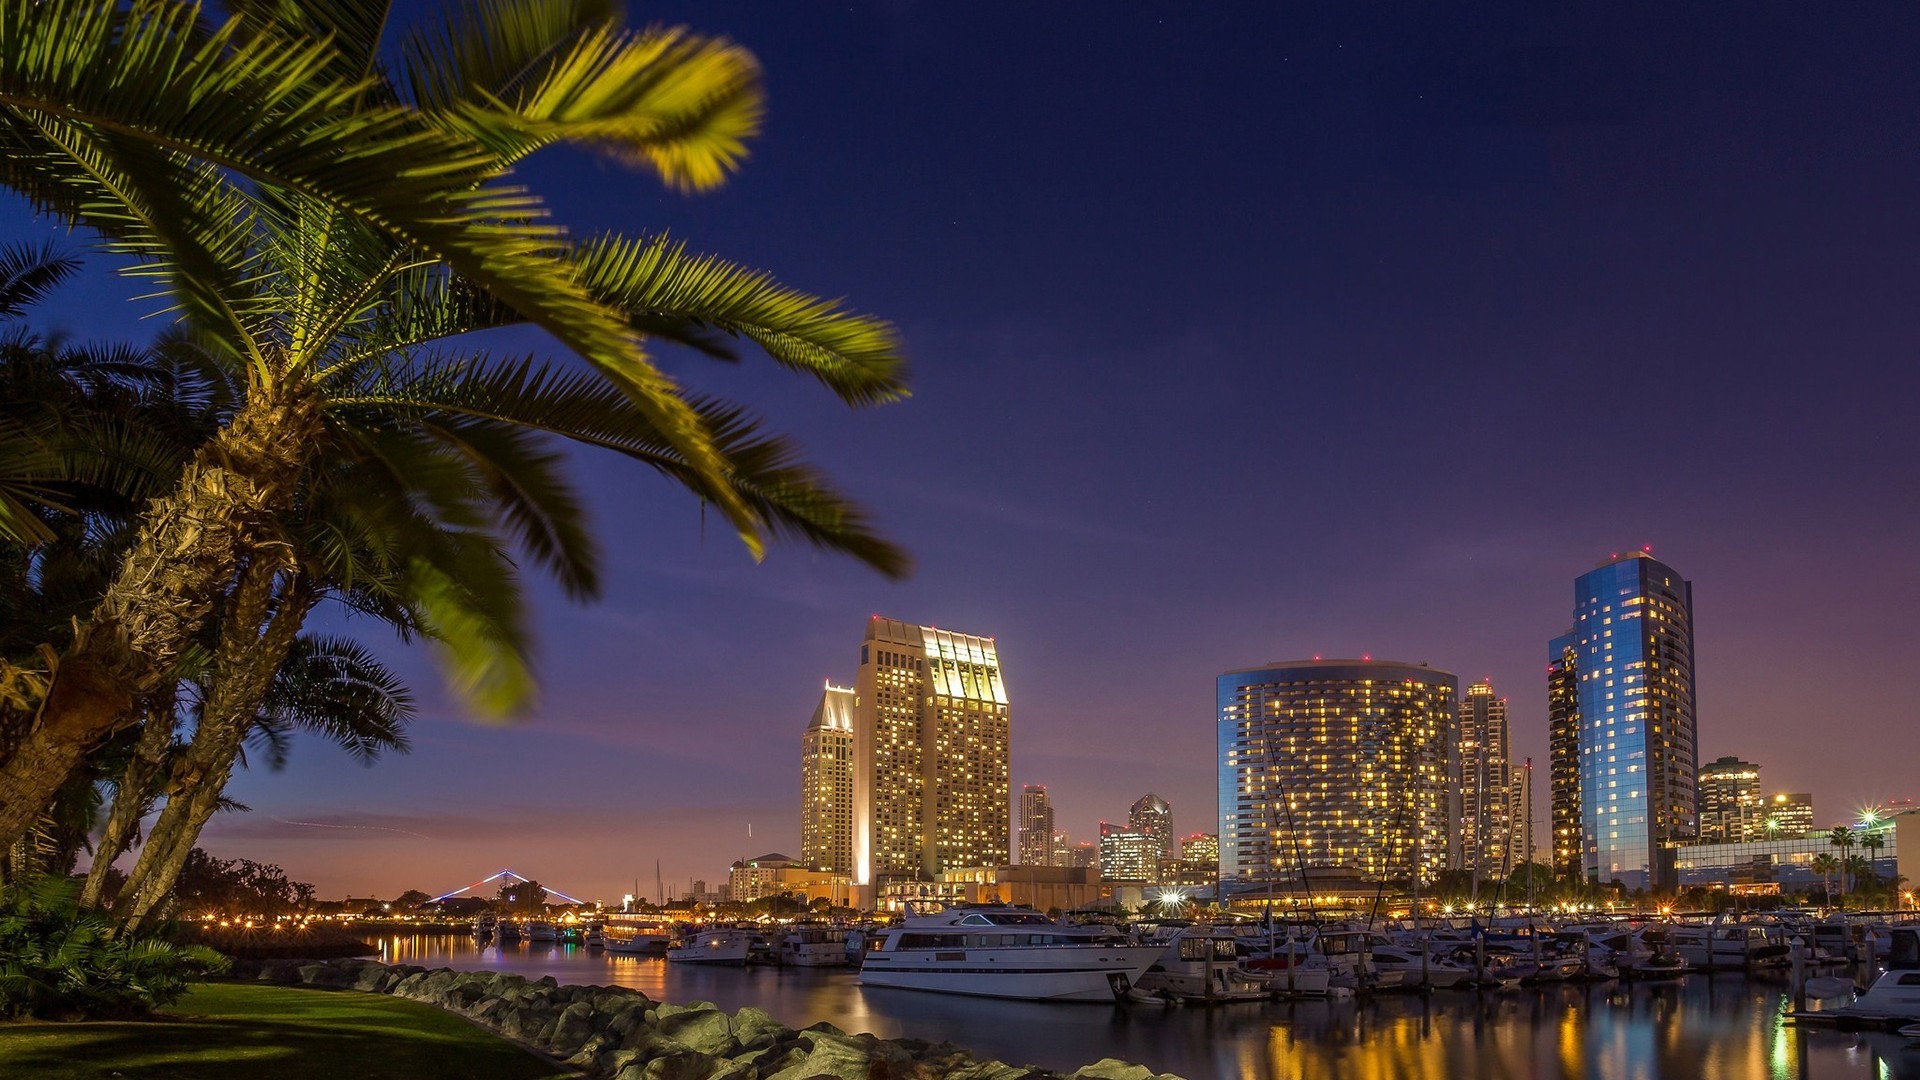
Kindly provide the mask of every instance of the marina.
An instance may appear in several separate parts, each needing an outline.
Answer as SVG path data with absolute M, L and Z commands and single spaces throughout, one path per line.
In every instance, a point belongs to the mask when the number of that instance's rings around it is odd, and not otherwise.
M 1466 1076 L 1521 1080 L 1636 1078 L 1855 1077 L 1920 1080 L 1920 1043 L 1889 1030 L 1848 1031 L 1792 1023 L 1790 986 L 1784 974 L 1696 973 L 1672 982 L 1550 983 L 1496 990 L 1248 1002 L 1212 1008 L 1008 1001 L 863 986 L 851 968 L 686 965 L 564 945 L 479 946 L 467 935 L 384 937 L 376 941 L 383 962 L 554 977 L 565 983 L 629 986 L 663 1002 L 709 1001 L 729 1010 L 753 1005 L 794 1026 L 826 1020 L 850 1032 L 954 1042 L 984 1055 L 1051 1068 L 1070 1068 L 1110 1055 L 1183 1076 L 1258 1080 L 1372 1075 L 1428 1080 Z

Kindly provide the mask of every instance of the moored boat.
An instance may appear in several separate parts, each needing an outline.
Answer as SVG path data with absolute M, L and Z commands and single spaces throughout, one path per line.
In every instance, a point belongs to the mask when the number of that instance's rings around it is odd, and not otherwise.
M 1164 949 L 1159 945 L 1133 945 L 1112 926 L 1064 926 L 1030 910 L 1002 907 L 955 908 L 935 915 L 914 916 L 875 934 L 875 943 L 864 955 L 859 981 L 864 985 L 987 997 L 1058 1001 L 1108 1001 L 1125 997 Z
M 1274 995 L 1274 975 L 1269 972 L 1253 972 L 1243 967 L 1237 939 L 1231 933 L 1216 933 L 1209 927 L 1190 927 L 1176 934 L 1162 953 L 1135 983 L 1138 991 L 1178 1001 L 1217 1003 L 1267 999 Z
M 710 927 L 671 941 L 666 948 L 666 956 L 669 961 L 681 963 L 744 965 L 747 961 L 757 935 L 747 930 L 728 927 Z
M 780 937 L 777 961 L 783 965 L 807 967 L 844 967 L 852 963 L 848 950 L 848 930 L 839 927 L 801 925 L 790 930 Z

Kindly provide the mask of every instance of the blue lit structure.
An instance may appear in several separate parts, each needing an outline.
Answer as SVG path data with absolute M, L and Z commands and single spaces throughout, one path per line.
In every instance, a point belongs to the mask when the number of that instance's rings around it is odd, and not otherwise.
M 1617 881 L 1630 889 L 1675 887 L 1674 848 L 1698 835 L 1697 755 L 1691 583 L 1643 550 L 1613 557 L 1575 580 L 1574 628 L 1551 647 L 1572 649 L 1560 655 L 1572 665 L 1574 746 L 1582 873 L 1604 884 Z

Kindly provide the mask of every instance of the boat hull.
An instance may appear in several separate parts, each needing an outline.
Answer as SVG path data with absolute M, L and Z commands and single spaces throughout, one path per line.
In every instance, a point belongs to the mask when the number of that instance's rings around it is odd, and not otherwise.
M 908 950 L 867 954 L 859 976 L 862 985 L 980 997 L 1046 1001 L 1109 1002 L 1126 995 L 1163 950 L 1158 947 L 1124 946 L 1092 946 L 1061 949 Z

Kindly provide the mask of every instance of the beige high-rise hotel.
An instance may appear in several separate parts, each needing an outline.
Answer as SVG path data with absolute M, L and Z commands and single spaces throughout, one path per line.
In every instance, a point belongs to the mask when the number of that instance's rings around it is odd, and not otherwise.
M 867 626 L 854 690 L 853 871 L 855 884 L 867 887 L 887 878 L 930 879 L 947 868 L 1008 865 L 1011 826 L 1009 708 L 995 640 L 873 616 Z
M 853 867 L 854 712 L 855 690 L 834 686 L 828 682 L 803 738 L 801 842 L 801 861 L 810 869 L 850 875 Z

